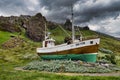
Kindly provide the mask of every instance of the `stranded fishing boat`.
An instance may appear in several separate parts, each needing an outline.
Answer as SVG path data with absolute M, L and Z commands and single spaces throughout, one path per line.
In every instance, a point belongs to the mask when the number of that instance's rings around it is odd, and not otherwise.
M 67 42 L 60 45 L 55 45 L 55 40 L 49 37 L 49 32 L 48 34 L 45 29 L 45 39 L 43 42 L 43 47 L 41 48 L 37 48 L 37 53 L 42 59 L 47 60 L 61 60 L 66 59 L 77 60 L 81 60 L 87 62 L 96 62 L 97 53 L 98 51 L 98 47 L 100 42 L 100 38 L 97 37 L 84 40 L 82 37 L 82 35 L 79 39 L 75 39 L 75 31 L 73 23 L 73 10 L 72 12 L 72 40 L 68 40 Z M 45 28 L 46 29 L 46 25 Z

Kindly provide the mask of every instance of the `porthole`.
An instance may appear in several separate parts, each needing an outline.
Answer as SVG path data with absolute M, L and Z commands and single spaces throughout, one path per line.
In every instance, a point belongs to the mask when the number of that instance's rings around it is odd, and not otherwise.
M 93 44 L 93 41 L 90 41 L 90 44 Z

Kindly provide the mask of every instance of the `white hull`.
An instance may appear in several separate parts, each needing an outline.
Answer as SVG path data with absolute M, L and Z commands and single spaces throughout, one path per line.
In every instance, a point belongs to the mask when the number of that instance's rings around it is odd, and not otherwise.
M 62 53 L 62 52 L 71 50 L 77 52 L 78 50 L 78 53 L 81 48 L 86 48 L 87 51 L 87 47 L 89 48 L 93 46 L 99 45 L 100 41 L 100 38 L 95 38 L 97 39 L 92 39 L 81 41 L 75 42 L 71 44 L 66 44 L 68 43 L 64 44 L 58 45 L 51 47 L 37 48 L 37 52 L 40 56 L 41 53 L 42 55 L 46 54 L 59 53 L 59 52 Z M 77 49 L 77 51 L 74 50 Z M 94 50 L 93 48 L 92 51 Z M 90 47 L 88 47 L 88 46 L 89 46 Z M 89 53 L 90 53 L 90 52 L 89 51 Z M 91 51 L 91 53 L 92 53 L 92 52 Z

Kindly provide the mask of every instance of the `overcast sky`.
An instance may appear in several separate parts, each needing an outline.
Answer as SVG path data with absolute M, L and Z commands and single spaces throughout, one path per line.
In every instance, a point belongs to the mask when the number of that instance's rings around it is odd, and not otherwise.
M 74 21 L 76 25 L 82 25 L 80 26 L 87 25 L 93 30 L 98 31 L 112 35 L 118 37 L 120 37 L 120 0 L 0 0 L 0 15 L 3 16 L 12 16 L 10 15 L 18 16 L 22 14 L 23 15 L 34 15 L 39 12 L 40 12 L 49 20 L 60 23 L 65 22 L 66 19 L 71 17 L 71 6 L 73 3 L 74 9 Z

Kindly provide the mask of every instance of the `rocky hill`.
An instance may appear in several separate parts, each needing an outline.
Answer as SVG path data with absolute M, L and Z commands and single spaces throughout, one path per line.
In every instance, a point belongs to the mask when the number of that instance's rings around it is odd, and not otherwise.
M 29 21 L 25 24 L 26 26 L 26 33 L 29 38 L 35 41 L 42 41 L 44 38 L 44 32 L 45 28 L 44 27 L 46 22 L 47 22 L 45 18 L 46 17 L 44 17 L 39 13 L 37 14 L 36 15 L 31 17 Z
M 47 19 L 40 13 L 35 14 L 37 15 L 31 16 L 27 15 L 15 16 L 6 17 L 0 16 L 0 30 L 3 31 L 13 32 L 11 33 L 16 32 L 17 32 L 21 33 L 23 28 L 24 30 L 25 28 L 26 35 L 27 37 L 35 41 L 42 41 L 44 36 L 44 27 L 46 22 L 47 27 L 50 29 L 54 29 L 58 24 L 45 20 Z
M 4 31 L 13 32 L 20 32 L 22 30 L 20 30 L 18 22 L 19 18 L 14 16 L 8 17 L 2 17 L 1 15 L 0 20 L 0 30 Z
M 72 24 L 70 20 L 71 19 L 66 19 L 65 23 L 64 24 L 65 29 L 69 30 L 70 32 L 72 29 Z
M 120 38 L 116 38 L 116 39 L 120 41 Z
M 43 40 L 44 38 L 45 23 L 46 23 L 48 30 L 52 33 L 52 37 L 56 40 L 57 44 L 64 42 L 65 37 L 67 37 L 69 36 L 65 33 L 64 32 L 60 27 L 60 26 L 66 29 L 66 33 L 67 31 L 71 36 L 71 22 L 68 18 L 64 24 L 60 24 L 48 21 L 46 19 L 41 13 L 37 13 L 36 15 L 32 16 L 27 15 L 15 16 L 5 17 L 1 16 L 0 19 L 0 39 L 1 37 L 0 43 L 2 43 L 8 40 L 13 36 L 17 34 L 17 35 L 21 35 L 23 37 L 24 35 L 25 39 L 27 37 L 32 40 L 34 41 L 38 41 L 39 42 Z M 119 48 L 120 48 L 119 46 L 120 44 L 119 40 L 111 36 L 101 33 L 89 30 L 89 27 L 88 26 L 82 27 L 77 26 L 76 25 L 75 29 L 78 30 L 76 28 L 79 28 L 81 30 L 81 34 L 86 37 L 86 36 L 90 37 L 88 36 L 96 35 L 100 37 L 101 37 L 101 43 L 100 47 L 102 47 L 108 49 L 113 50 L 117 53 L 119 53 L 120 52 Z M 116 48 L 114 47 L 112 46 L 116 46 Z M 77 35 L 78 33 L 76 30 Z M 6 33 L 9 32 L 11 33 Z M 15 32 L 17 33 L 14 33 Z M 12 34 L 14 35 L 11 35 Z

